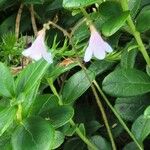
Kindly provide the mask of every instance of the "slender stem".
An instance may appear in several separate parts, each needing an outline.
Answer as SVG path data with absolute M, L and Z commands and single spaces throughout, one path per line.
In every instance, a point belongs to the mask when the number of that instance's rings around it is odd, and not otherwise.
M 100 93 L 107 104 L 115 115 L 124 128 L 133 140 L 140 150 L 144 150 L 143 149 L 140 144 L 139 144 L 137 140 L 133 134 L 131 132 L 122 119 L 113 107 L 105 95 L 96 81 L 95 79 L 93 82 L 99 92 Z
M 150 66 L 150 59 L 148 54 L 145 48 L 143 43 L 139 32 L 137 31 L 133 21 L 131 17 L 131 15 L 129 15 L 127 19 L 127 22 L 130 28 L 132 33 L 136 40 L 139 47 L 139 49 L 141 52 L 148 66 Z M 121 0 L 121 3 L 123 10 L 128 11 L 126 10 L 130 10 L 128 8 L 128 4 L 127 0 Z
M 106 127 L 112 146 L 112 149 L 115 150 L 116 150 L 116 147 L 113 137 L 110 127 L 108 121 L 104 108 L 100 100 L 95 88 L 93 85 L 93 84 L 92 82 L 91 87 L 93 92 L 95 96 L 96 101 L 102 115 L 102 117 L 104 121 L 104 123 Z
M 77 128 L 73 120 L 71 118 L 70 121 L 69 121 L 72 126 L 75 127 L 76 127 L 76 132 L 79 137 L 93 150 L 98 150 L 96 146 L 92 143 L 91 142 L 87 137 L 83 135 L 83 134 L 78 127 Z M 51 89 L 54 94 L 55 95 L 56 95 L 59 101 L 59 105 L 63 105 L 63 102 L 56 89 L 54 85 L 53 86 L 53 81 L 51 79 L 47 79 L 48 82 Z
M 91 87 L 94 95 L 96 99 L 96 101 L 100 110 L 101 111 L 104 122 L 105 125 L 110 139 L 112 146 L 113 150 L 116 150 L 116 148 L 112 133 L 110 129 L 109 123 L 108 122 L 107 117 L 105 113 L 104 109 L 102 105 L 102 103 L 101 103 L 95 88 L 92 83 L 92 82 L 88 76 L 87 72 L 86 74 L 86 69 L 80 60 L 81 59 L 77 56 L 78 61 L 81 67 L 84 71 L 87 78 L 91 84 Z M 70 43 L 73 49 L 76 50 L 76 49 L 74 45 L 71 37 L 69 33 L 61 27 L 58 25 L 50 21 L 46 24 L 45 25 L 46 29 L 48 25 L 49 26 L 51 24 L 60 30 L 70 39 Z M 57 94 L 56 95 L 57 97 Z
M 30 7 L 31 20 L 32 26 L 35 36 L 37 36 L 38 33 L 37 28 L 35 17 L 34 12 L 34 7 L 32 3 Z
M 113 150 L 116 150 L 116 147 L 113 137 L 108 121 L 105 111 L 99 97 L 95 88 L 92 82 L 88 76 L 87 72 L 86 74 L 86 69 L 80 60 L 79 61 L 79 62 L 81 66 L 84 71 L 87 78 L 91 84 L 91 87 L 96 100 L 98 106 L 103 118 L 104 122 L 105 125 L 110 139 L 112 147 Z M 86 12 L 84 8 L 81 8 L 81 10 L 84 16 L 86 17 L 89 24 L 92 24 L 92 21 L 90 17 L 87 12 Z M 73 44 L 72 42 L 72 48 L 73 46 L 75 50 L 75 48 Z
M 23 10 L 24 4 L 21 4 L 18 11 L 16 19 L 15 28 L 15 33 L 17 40 L 19 37 L 19 33 L 20 25 L 21 15 Z

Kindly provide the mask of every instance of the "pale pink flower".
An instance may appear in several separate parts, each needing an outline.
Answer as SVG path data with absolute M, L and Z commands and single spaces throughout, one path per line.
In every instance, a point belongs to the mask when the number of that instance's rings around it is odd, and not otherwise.
M 106 54 L 107 51 L 109 53 L 113 51 L 111 47 L 108 43 L 103 40 L 100 34 L 93 25 L 90 25 L 91 36 L 90 37 L 88 46 L 85 52 L 84 59 L 85 62 L 87 62 L 91 60 L 92 56 L 96 57 L 96 58 L 101 60 L 105 58 Z
M 47 52 L 47 48 L 44 41 L 45 39 L 45 29 L 43 29 L 39 31 L 38 34 L 37 38 L 35 40 L 32 44 L 31 47 L 28 48 L 23 51 L 22 54 L 27 57 L 29 57 L 34 60 L 37 61 L 41 59 L 42 58 L 44 58 L 48 63 L 52 63 L 53 62 L 51 53 L 49 52 Z

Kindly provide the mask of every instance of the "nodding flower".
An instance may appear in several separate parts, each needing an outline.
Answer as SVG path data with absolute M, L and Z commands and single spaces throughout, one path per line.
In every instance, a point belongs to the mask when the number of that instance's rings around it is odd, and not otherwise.
M 49 52 L 47 52 L 47 48 L 44 41 L 45 41 L 45 34 L 46 30 L 44 29 L 43 29 L 39 31 L 38 34 L 37 38 L 35 40 L 32 44 L 31 47 L 28 48 L 23 51 L 22 54 L 27 57 L 29 57 L 34 60 L 37 61 L 41 59 L 42 58 L 44 58 L 48 63 L 52 63 L 53 62 L 51 53 Z
M 113 51 L 111 47 L 107 42 L 103 40 L 100 34 L 93 25 L 90 25 L 90 29 L 91 35 L 89 41 L 88 47 L 86 49 L 84 57 L 84 61 L 87 62 L 91 60 L 92 56 L 96 57 L 96 58 L 101 60 L 105 58 L 107 52 L 109 53 Z

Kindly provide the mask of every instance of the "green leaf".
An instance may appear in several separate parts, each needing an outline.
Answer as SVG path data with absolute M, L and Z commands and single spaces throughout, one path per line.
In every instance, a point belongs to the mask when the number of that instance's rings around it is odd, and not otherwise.
M 107 76 L 105 78 L 103 81 L 103 90 L 107 93 L 113 96 L 119 97 L 123 97 L 132 96 L 141 95 L 149 92 L 150 90 L 150 77 L 145 73 L 141 71 L 135 69 L 131 69 L 127 68 L 129 69 L 118 69 L 111 73 Z
M 73 138 L 69 139 L 66 143 L 65 141 L 64 148 L 63 150 L 85 150 L 86 145 L 79 139 L 77 138 Z
M 69 122 L 69 120 L 73 117 L 74 113 L 74 109 L 70 106 L 58 106 L 53 108 L 52 108 L 48 111 L 43 112 L 41 115 L 43 117 L 47 119 L 54 127 L 54 128 L 58 128 L 64 125 Z
M 103 137 L 98 135 L 95 135 L 91 137 L 92 144 L 93 142 L 97 147 L 99 150 L 111 150 L 111 146 L 109 142 L 104 138 Z M 90 150 L 92 149 L 88 147 L 88 150 Z
M 99 0 L 63 0 L 63 7 L 67 8 L 71 8 L 69 9 L 73 8 L 78 9 L 76 8 L 86 7 L 95 3 L 99 3 L 101 1 Z
M 134 48 L 137 48 L 134 41 L 132 41 L 128 44 L 127 45 L 123 51 L 121 55 L 121 67 L 128 68 L 133 68 L 135 63 L 136 55 L 137 57 L 137 51 L 138 53 L 137 49 Z
M 137 12 L 139 11 L 140 5 L 142 0 L 129 0 L 128 3 L 129 9 L 131 13 L 131 14 L 133 17 L 136 16 Z
M 111 68 L 114 64 L 114 62 L 112 62 L 104 60 L 95 60 L 97 61 L 93 61 L 91 65 L 90 65 L 88 69 L 96 75 L 102 74 L 103 73 L 107 70 Z
M 118 17 L 119 14 L 122 13 L 122 9 L 119 3 L 115 1 L 107 1 L 105 2 L 104 2 L 99 6 L 100 12 L 103 17 L 107 19 L 111 17 Z
M 150 134 L 150 127 L 149 129 L 150 125 L 150 118 L 145 118 L 144 115 L 142 115 L 138 117 L 133 124 L 132 127 L 131 132 L 132 130 L 132 132 L 140 143 L 142 143 L 146 137 Z
M 146 101 L 149 99 L 149 95 L 145 95 L 143 96 L 130 97 L 124 98 L 117 98 L 117 100 L 115 102 L 115 106 L 114 106 L 115 108 L 122 118 L 128 121 L 133 121 L 144 112 L 145 109 L 150 103 L 149 101 Z
M 58 98 L 54 95 L 50 94 L 52 95 L 48 94 L 43 94 L 45 95 L 37 95 L 36 99 L 35 100 L 31 110 L 31 114 L 34 115 L 39 114 L 45 111 L 49 111 L 48 110 L 53 108 L 57 106 L 58 106 Z
M 63 133 L 59 131 L 55 131 L 55 134 L 54 141 L 52 149 L 55 149 L 59 147 L 64 141 L 64 139 L 65 137 Z
M 39 83 L 49 66 L 49 65 L 46 61 L 42 60 L 40 61 L 39 61 L 35 63 L 33 63 L 28 66 L 21 72 L 16 81 L 17 91 L 18 94 L 22 92 L 27 93 L 28 91 L 29 93 L 31 89 L 32 90 L 33 87 Z
M 31 117 L 26 120 L 19 126 L 16 129 L 12 135 L 12 145 L 14 150 L 47 150 L 51 149 L 53 144 L 54 138 L 54 130 L 52 126 L 46 121 L 43 119 L 39 117 Z
M 53 80 L 56 80 L 58 76 L 59 76 L 64 73 L 70 70 L 76 66 L 80 65 L 76 62 L 75 62 L 73 63 L 72 63 L 66 66 L 64 64 L 64 66 L 59 64 L 55 65 L 51 65 L 49 70 L 47 71 L 46 78 L 53 78 Z
M 7 33 L 11 31 L 11 32 L 15 30 L 15 26 L 14 28 L 15 24 L 15 16 L 17 15 L 14 14 L 10 16 L 5 19 L 0 25 L 0 33 L 1 35 L 5 33 Z
M 6 65 L 0 62 L 0 95 L 8 97 L 14 97 L 15 95 L 15 86 L 13 77 L 10 72 Z
M 114 16 L 110 18 L 103 24 L 102 29 L 102 33 L 106 36 L 111 36 L 112 35 L 120 29 L 124 24 L 129 15 L 129 11 L 125 11 L 125 12 L 120 13 L 120 15 L 116 17 L 114 17 Z
M 3 134 L 12 123 L 15 117 L 16 113 L 16 108 L 14 107 L 9 107 L 11 108 L 6 108 L 1 111 L 0 112 L 0 136 Z
M 138 31 L 143 32 L 149 30 L 150 30 L 150 18 L 149 20 L 150 16 L 150 6 L 147 7 L 141 11 L 141 12 L 138 16 L 136 20 L 136 27 Z
M 4 11 L 6 9 L 16 4 L 16 0 L 0 0 L 0 10 Z
M 74 74 L 74 75 L 70 77 L 64 86 L 62 93 L 62 97 L 64 104 L 68 104 L 72 103 L 79 97 L 89 88 L 91 84 L 87 78 L 87 76 L 86 76 L 84 71 L 80 71 Z M 95 78 L 93 77 L 95 77 L 93 72 L 89 71 L 85 72 L 87 73 L 91 81 Z
M 131 142 L 126 145 L 125 146 L 123 149 L 124 150 L 135 150 L 139 149 L 135 143 L 133 142 Z
M 150 106 L 148 106 L 144 112 L 144 117 L 149 118 L 150 118 Z

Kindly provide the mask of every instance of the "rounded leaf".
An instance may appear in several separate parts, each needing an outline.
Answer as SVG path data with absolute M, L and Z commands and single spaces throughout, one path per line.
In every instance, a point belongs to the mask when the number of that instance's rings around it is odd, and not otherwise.
M 105 78 L 103 81 L 103 90 L 107 93 L 113 96 L 119 97 L 123 97 L 132 96 L 141 95 L 149 92 L 150 90 L 150 77 L 145 73 L 141 71 L 134 69 L 127 68 L 129 69 L 121 68 L 123 69 L 118 69 L 111 73 L 107 76 Z
M 14 150 L 48 150 L 52 148 L 54 137 L 54 130 L 52 126 L 46 121 L 43 119 L 39 117 L 31 117 L 29 118 L 23 122 L 23 124 L 17 127 L 12 136 L 12 145 Z

